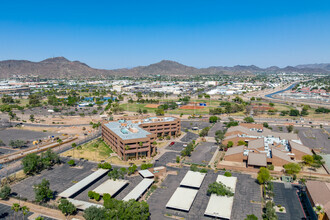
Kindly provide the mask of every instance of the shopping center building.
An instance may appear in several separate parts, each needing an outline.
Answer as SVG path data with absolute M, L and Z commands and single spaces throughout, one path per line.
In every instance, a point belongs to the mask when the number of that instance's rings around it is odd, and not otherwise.
M 102 125 L 102 136 L 105 142 L 124 160 L 126 160 L 134 158 L 149 157 L 155 154 L 157 150 L 154 142 L 160 137 L 172 136 L 176 136 L 180 134 L 181 128 L 181 123 L 180 119 L 173 117 L 151 117 L 146 119 L 126 120 L 120 120 L 107 123 Z

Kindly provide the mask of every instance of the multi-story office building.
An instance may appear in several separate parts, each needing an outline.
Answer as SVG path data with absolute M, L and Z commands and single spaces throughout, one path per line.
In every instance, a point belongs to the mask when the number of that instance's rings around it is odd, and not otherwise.
M 175 136 L 180 134 L 181 128 L 181 123 L 180 119 L 173 117 L 151 117 L 146 119 L 126 120 L 120 120 L 107 123 L 102 125 L 102 136 L 105 142 L 124 160 L 135 158 L 144 157 L 149 157 L 156 153 L 156 147 L 154 143 L 158 137 Z

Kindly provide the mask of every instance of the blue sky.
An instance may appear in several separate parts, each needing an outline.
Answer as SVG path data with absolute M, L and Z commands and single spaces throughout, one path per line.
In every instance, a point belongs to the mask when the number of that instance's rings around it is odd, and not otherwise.
M 7 0 L 1 2 L 0 13 L 0 60 L 15 59 L 24 59 L 37 61 L 56 56 L 63 56 L 71 60 L 78 60 L 84 62 L 93 67 L 108 69 L 150 64 L 165 59 L 178 61 L 186 65 L 201 67 L 222 65 L 227 66 L 252 64 L 263 67 L 274 65 L 282 66 L 310 63 L 330 62 L 330 2 L 321 0 L 314 1 L 278 0 L 274 1 L 270 0 L 257 1 L 249 0 L 202 0 L 198 1 L 172 0 L 163 1 L 159 0 L 147 1 L 140 0 L 130 1 L 121 0 L 113 1 L 60 1 L 23 1 Z

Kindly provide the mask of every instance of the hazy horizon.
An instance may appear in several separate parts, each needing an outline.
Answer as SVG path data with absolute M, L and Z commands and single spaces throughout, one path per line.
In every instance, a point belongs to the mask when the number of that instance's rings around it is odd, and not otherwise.
M 78 1 L 59 1 L 54 2 L 35 1 L 31 2 L 19 1 L 2 3 L 0 18 L 0 27 L 2 31 L 0 38 L 0 60 L 28 60 L 37 62 L 52 57 L 63 56 L 70 60 L 78 60 L 94 68 L 105 69 L 130 68 L 137 66 L 144 66 L 164 60 L 170 60 L 198 68 L 213 66 L 255 65 L 263 68 L 271 66 L 287 67 L 303 64 L 330 63 L 330 29 L 328 28 L 330 19 L 330 3 L 326 1 L 311 2 L 307 1 L 231 1 L 208 1 L 168 1 L 164 2 L 148 1 L 133 2 L 129 1 L 105 1 L 89 3 Z

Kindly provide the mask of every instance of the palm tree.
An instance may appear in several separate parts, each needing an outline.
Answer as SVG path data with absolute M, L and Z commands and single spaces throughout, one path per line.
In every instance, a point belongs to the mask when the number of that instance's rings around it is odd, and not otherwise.
M 21 206 L 17 203 L 14 203 L 11 208 L 13 211 L 14 209 L 15 214 L 14 212 L 14 217 L 16 220 L 16 213 L 17 213 L 21 210 Z
M 25 214 L 26 216 L 30 210 L 27 206 L 25 206 L 21 207 L 21 208 L 23 215 L 23 220 L 25 218 Z
M 73 152 L 73 156 L 72 156 L 74 159 L 74 152 L 77 145 L 76 143 L 72 143 Z

